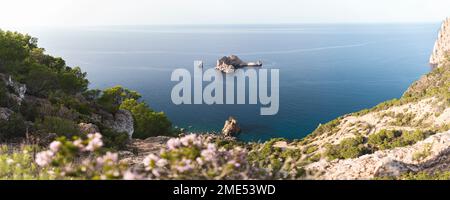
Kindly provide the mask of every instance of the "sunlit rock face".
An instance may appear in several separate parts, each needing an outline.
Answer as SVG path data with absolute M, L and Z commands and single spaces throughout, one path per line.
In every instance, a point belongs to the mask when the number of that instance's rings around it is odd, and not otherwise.
M 447 55 L 450 50 L 450 18 L 447 18 L 442 24 L 439 32 L 437 41 L 435 43 L 433 51 L 431 56 L 429 62 L 432 67 L 438 67 L 440 63 L 441 63 L 446 60 Z
M 222 130 L 222 134 L 225 136 L 234 136 L 238 134 L 241 130 L 236 119 L 232 117 L 229 117 L 229 119 L 225 121 L 225 122 L 224 126 Z
M 134 120 L 132 115 L 130 111 L 126 110 L 119 110 L 114 114 L 113 119 L 109 119 L 104 122 L 106 126 L 118 132 L 126 132 L 128 135 L 131 139 L 134 132 Z

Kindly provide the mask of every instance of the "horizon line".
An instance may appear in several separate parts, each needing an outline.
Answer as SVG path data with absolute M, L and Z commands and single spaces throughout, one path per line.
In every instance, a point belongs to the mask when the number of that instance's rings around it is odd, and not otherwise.
M 392 25 L 399 24 L 430 24 L 441 23 L 445 20 L 441 20 L 439 21 L 395 21 L 391 22 L 381 21 L 359 22 L 293 22 L 261 23 L 202 23 L 164 23 L 158 24 L 160 23 L 148 24 L 96 24 L 78 25 L 80 24 L 72 25 L 65 25 L 61 24 L 49 25 L 12 25 L 14 26 L 8 25 L 0 25 L 0 29 L 3 27 L 15 27 L 19 28 L 38 27 L 53 27 L 57 28 L 59 27 L 63 28 L 78 27 L 107 27 L 130 26 L 230 26 L 237 25 L 235 26 L 244 25 L 334 25 L 332 24 L 339 25 L 354 25 L 387 24 L 385 25 L 394 24 Z

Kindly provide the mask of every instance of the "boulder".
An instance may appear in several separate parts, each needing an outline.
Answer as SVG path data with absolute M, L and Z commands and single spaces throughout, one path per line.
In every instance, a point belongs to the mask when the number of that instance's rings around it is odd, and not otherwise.
M 99 128 L 94 124 L 88 123 L 82 123 L 78 124 L 78 126 L 81 132 L 85 134 L 92 134 L 100 132 Z
M 225 136 L 234 136 L 239 133 L 241 132 L 241 130 L 236 119 L 233 117 L 229 117 L 229 119 L 225 121 L 225 122 L 224 126 L 222 130 L 222 134 Z
M 104 122 L 105 126 L 112 129 L 117 132 L 124 132 L 128 134 L 131 139 L 134 132 L 134 120 L 132 115 L 130 111 L 126 110 L 119 110 L 114 114 L 112 119 L 106 119 Z

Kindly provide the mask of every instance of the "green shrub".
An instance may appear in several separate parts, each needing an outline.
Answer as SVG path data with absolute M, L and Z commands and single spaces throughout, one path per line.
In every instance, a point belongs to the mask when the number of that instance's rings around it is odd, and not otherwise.
M 127 99 L 123 101 L 119 109 L 124 109 L 131 112 L 135 121 L 135 130 L 132 137 L 144 139 L 153 136 L 172 135 L 171 128 L 171 123 L 163 112 L 155 112 L 148 107 L 147 104 L 138 101 L 134 99 Z
M 303 153 L 299 149 L 279 148 L 274 146 L 277 142 L 281 141 L 285 141 L 285 139 L 279 138 L 274 138 L 262 144 L 254 144 L 248 154 L 248 160 L 253 163 L 257 166 L 261 168 L 267 169 L 273 178 L 280 178 L 293 179 L 302 177 L 304 174 L 303 164 L 299 161 Z
M 83 102 L 75 96 L 66 95 L 63 93 L 53 93 L 50 97 L 49 99 L 56 104 L 59 104 L 64 106 L 70 109 L 72 109 L 81 114 L 88 115 L 89 115 L 94 111 L 91 107 L 88 102 Z
M 83 92 L 82 96 L 83 95 L 86 100 L 91 101 L 96 101 L 100 98 L 102 91 L 97 89 L 92 89 L 94 90 L 88 90 L 84 92 Z
M 0 120 L 0 140 L 8 140 L 17 138 L 21 138 L 25 137 L 27 129 L 27 125 L 26 125 L 25 121 L 21 115 L 16 113 L 13 113 L 9 118 L 9 120 Z
M 124 132 L 121 133 L 119 132 L 114 131 L 110 129 L 104 128 L 106 129 L 102 129 L 101 132 L 103 136 L 103 140 L 105 147 L 110 149 L 119 150 L 124 149 L 129 140 L 128 134 Z
M 424 147 L 424 149 L 420 151 L 415 152 L 413 155 L 413 160 L 418 161 L 419 161 L 429 156 L 431 153 L 432 144 L 426 144 Z
M 313 136 L 317 136 L 327 132 L 333 132 L 337 129 L 339 124 L 340 124 L 341 120 L 341 118 L 337 118 L 325 124 L 321 125 L 309 135 Z
M 3 145 L 0 148 L 0 180 L 31 180 L 42 179 L 46 180 L 52 178 L 47 169 L 43 169 L 38 166 L 34 161 L 34 152 L 38 151 L 40 148 L 36 146 L 27 145 L 14 148 Z
M 127 99 L 131 99 L 138 100 L 141 96 L 140 94 L 135 91 L 129 90 L 120 86 L 114 86 L 116 87 L 109 88 L 104 90 L 101 96 L 97 100 L 100 105 L 105 109 L 113 113 L 117 112 L 123 101 Z
M 68 94 L 75 94 L 79 92 L 86 91 L 88 87 L 89 81 L 85 78 L 87 77 L 87 73 L 81 71 L 81 68 L 77 67 L 73 67 L 75 68 L 68 68 L 64 70 L 59 74 L 58 78 L 58 82 L 61 89 L 63 91 Z
M 318 150 L 318 146 L 316 145 L 312 145 L 307 147 L 306 148 L 303 153 L 306 154 L 310 154 Z
M 364 146 L 364 138 L 360 136 L 352 138 L 347 138 L 341 141 L 339 144 L 335 145 L 328 144 L 326 147 L 325 156 L 332 160 L 337 159 L 342 159 L 355 158 L 365 154 L 369 153 L 369 149 Z
M 36 126 L 39 131 L 45 134 L 50 133 L 54 133 L 58 135 L 59 136 L 64 136 L 70 138 L 74 136 L 79 136 L 81 133 L 79 129 L 77 124 L 74 121 L 58 117 L 50 116 L 45 116 L 43 120 L 38 120 Z
M 420 172 L 416 173 L 410 172 L 411 173 L 406 173 L 400 176 L 400 179 L 403 180 L 450 180 L 450 172 L 448 171 L 440 171 L 431 173 L 427 172 Z
M 381 130 L 380 132 L 370 135 L 368 139 L 368 144 L 372 150 L 372 151 L 389 149 L 406 146 L 414 144 L 419 141 L 423 140 L 428 136 L 433 134 L 433 132 L 427 131 L 420 131 L 418 130 L 409 132 L 405 131 L 389 130 Z
M 0 107 L 8 107 L 9 102 L 8 99 L 9 97 L 7 95 L 7 90 L 6 86 L 2 80 L 0 80 Z

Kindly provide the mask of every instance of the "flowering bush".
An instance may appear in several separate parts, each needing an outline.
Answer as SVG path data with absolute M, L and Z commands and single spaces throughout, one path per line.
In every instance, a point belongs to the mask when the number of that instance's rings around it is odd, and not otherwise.
M 54 175 L 55 179 L 65 179 L 69 178 L 76 179 L 121 179 L 126 170 L 127 166 L 119 162 L 118 155 L 117 153 L 106 152 L 106 154 L 100 155 L 99 150 L 103 145 L 102 136 L 98 133 L 87 135 L 87 139 L 84 140 L 80 139 L 76 139 L 73 141 L 69 141 L 64 138 L 60 138 L 49 145 L 49 149 L 36 154 L 36 162 L 40 167 L 48 169 L 49 173 Z
M 248 160 L 253 163 L 257 166 L 266 170 L 267 172 L 267 176 L 271 179 L 300 179 L 304 176 L 305 170 L 301 167 L 305 165 L 304 161 L 301 159 L 302 155 L 300 150 L 296 149 L 292 149 L 275 147 L 275 143 L 279 141 L 284 141 L 284 139 L 277 138 L 268 141 L 262 144 L 258 143 L 252 145 L 249 151 L 248 156 Z
M 166 146 L 157 154 L 150 154 L 144 158 L 139 168 L 135 166 L 130 167 L 119 161 L 118 154 L 109 152 L 102 153 L 101 149 L 103 145 L 102 136 L 98 133 L 88 135 L 86 139 L 76 139 L 72 141 L 61 138 L 51 143 L 46 151 L 39 152 L 36 156 L 36 163 L 55 179 L 175 179 L 215 179 L 219 180 L 228 179 L 266 179 L 299 178 L 299 168 L 295 167 L 298 163 L 294 161 L 297 156 L 292 154 L 288 151 L 265 152 L 259 148 L 250 148 L 246 146 L 236 144 L 232 146 L 228 145 L 222 146 L 219 138 L 208 135 L 198 135 L 192 134 L 168 140 Z M 255 159 L 255 154 L 261 154 L 264 158 Z M 284 159 L 273 158 L 272 154 L 275 154 Z
M 167 147 L 161 151 L 159 155 L 150 154 L 145 158 L 143 162 L 145 169 L 148 173 L 148 177 L 152 179 L 259 179 L 264 178 L 264 170 L 257 168 L 247 161 L 247 151 L 238 146 L 228 150 L 224 148 L 220 148 L 211 142 L 212 138 L 207 136 L 199 136 L 192 134 L 183 137 L 170 139 L 167 143 Z
M 3 145 L 0 145 L 0 180 L 11 180 L 48 179 L 54 178 L 45 170 L 43 170 L 34 162 L 33 152 L 40 147 L 29 145 L 20 145 L 19 147 L 15 147 Z

